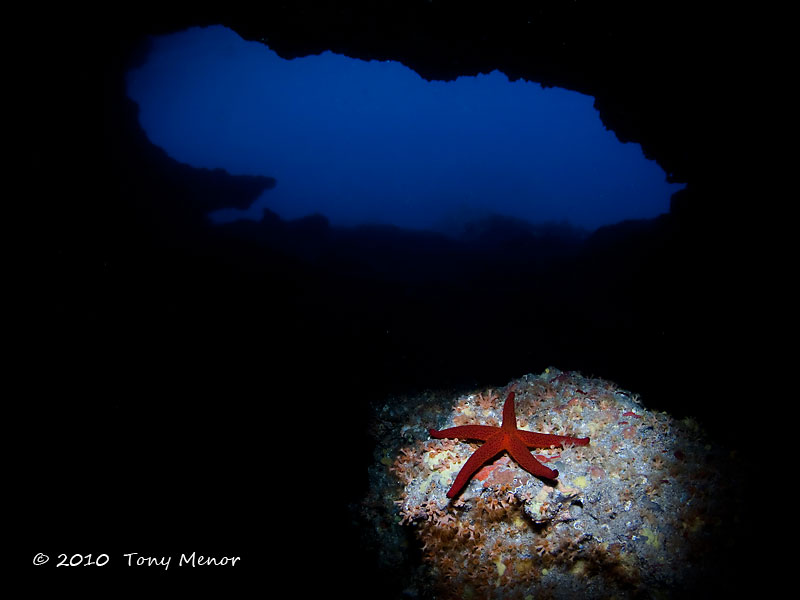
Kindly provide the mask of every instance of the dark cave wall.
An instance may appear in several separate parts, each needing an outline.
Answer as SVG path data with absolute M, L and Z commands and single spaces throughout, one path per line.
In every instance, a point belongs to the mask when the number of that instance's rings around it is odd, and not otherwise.
M 90 322 L 89 330 L 102 330 L 107 317 L 124 323 L 123 329 L 136 333 L 152 314 L 139 314 L 136 304 L 107 306 L 109 276 L 135 290 L 137 282 L 163 281 L 175 294 L 166 305 L 153 308 L 156 318 L 178 323 L 183 339 L 200 339 L 209 332 L 193 325 L 204 317 L 204 308 L 192 303 L 195 293 L 231 285 L 245 292 L 258 287 L 259 267 L 250 263 L 242 276 L 229 274 L 225 257 L 211 259 L 182 238 L 165 252 L 156 240 L 161 233 L 140 229 L 149 219 L 127 211 L 167 210 L 167 220 L 181 218 L 162 205 L 142 203 L 157 159 L 131 126 L 130 108 L 123 97 L 123 70 L 141 58 L 142 36 L 221 22 L 249 39 L 262 39 L 286 57 L 329 49 L 358 57 L 400 60 L 428 78 L 449 78 L 498 68 L 509 74 L 594 95 L 604 123 L 626 141 L 636 141 L 677 180 L 689 182 L 687 191 L 675 196 L 670 218 L 639 231 L 626 226 L 600 232 L 592 242 L 593 255 L 578 271 L 591 277 L 580 286 L 566 270 L 561 276 L 607 318 L 590 332 L 579 322 L 564 322 L 552 363 L 561 368 L 584 367 L 559 363 L 575 347 L 588 347 L 608 333 L 624 332 L 614 348 L 593 350 L 604 357 L 596 366 L 630 363 L 631 387 L 679 372 L 686 378 L 691 370 L 724 366 L 739 344 L 740 322 L 730 318 L 742 265 L 734 253 L 724 216 L 739 209 L 728 172 L 741 148 L 724 133 L 731 117 L 747 99 L 725 103 L 727 72 L 718 57 L 720 47 L 729 48 L 727 61 L 735 60 L 718 23 L 674 3 L 612 8 L 586 3 L 538 3 L 534 9 L 472 12 L 450 3 L 406 2 L 355 7 L 339 2 L 323 8 L 307 3 L 271 3 L 245 10 L 141 8 L 101 25 L 78 14 L 64 19 L 84 26 L 66 29 L 55 17 L 45 31 L 54 52 L 42 52 L 41 70 L 28 77 L 46 119 L 39 125 L 50 146 L 31 143 L 31 154 L 49 169 L 45 179 L 34 166 L 30 174 L 46 197 L 58 198 L 64 187 L 82 190 L 81 203 L 54 202 L 45 229 L 56 259 L 49 263 L 55 275 L 50 297 L 63 297 L 62 289 L 78 290 L 55 317 L 64 339 L 86 335 L 81 323 Z M 444 333 L 431 345 L 405 331 L 400 348 L 382 336 L 384 320 L 375 304 L 398 297 L 382 284 L 363 295 L 376 301 L 350 304 L 346 310 L 365 317 L 352 336 L 360 344 L 382 348 L 394 368 L 410 349 L 422 351 L 421 361 L 446 355 Z M 340 288 L 323 269 L 290 259 L 274 267 L 287 294 L 282 307 L 316 307 L 316 292 Z M 285 355 L 300 358 L 309 351 L 322 362 L 338 350 L 303 343 L 304 336 L 321 333 L 314 323 L 288 320 L 284 337 L 290 345 Z M 508 347 L 510 377 L 531 368 L 530 352 L 545 353 L 547 348 L 533 340 L 521 354 Z M 103 98 L 103 145 L 75 144 L 86 137 L 86 126 L 97 122 L 97 98 Z M 231 182 L 240 203 L 263 182 Z M 503 331 L 514 331 L 515 322 L 503 316 L 502 299 L 491 302 Z M 246 312 L 229 293 L 221 307 L 233 314 Z M 157 182 L 195 181 L 189 176 L 160 173 Z M 249 251 L 241 241 L 239 248 L 225 247 L 234 263 Z M 217 323 L 222 341 L 235 345 L 242 343 Z M 69 90 L 53 107 L 52 88 Z M 244 292 L 248 308 L 258 312 L 258 303 Z M 108 231 L 108 222 L 121 225 L 118 231 Z M 635 308 L 632 318 L 624 313 L 626 306 Z M 352 361 L 354 370 L 371 366 Z M 674 390 L 659 390 L 663 399 Z M 487 324 L 484 338 L 494 333 Z M 589 373 L 612 376 L 590 368 Z M 583 317 L 591 325 L 591 311 Z

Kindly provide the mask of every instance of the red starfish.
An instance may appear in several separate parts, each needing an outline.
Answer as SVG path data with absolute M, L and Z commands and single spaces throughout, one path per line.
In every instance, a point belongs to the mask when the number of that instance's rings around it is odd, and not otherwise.
M 480 440 L 486 442 L 470 456 L 458 474 L 451 488 L 446 494 L 448 498 L 454 498 L 480 467 L 491 458 L 503 451 L 507 451 L 512 458 L 522 467 L 534 475 L 551 479 L 558 477 L 558 471 L 547 468 L 535 459 L 527 449 L 529 447 L 546 448 L 568 444 L 581 445 L 589 445 L 589 439 L 531 432 L 518 429 L 516 424 L 515 407 L 515 392 L 511 391 L 504 404 L 502 426 L 470 425 L 453 427 L 439 431 L 429 428 L 430 435 L 436 439 L 449 438 L 463 438 Z

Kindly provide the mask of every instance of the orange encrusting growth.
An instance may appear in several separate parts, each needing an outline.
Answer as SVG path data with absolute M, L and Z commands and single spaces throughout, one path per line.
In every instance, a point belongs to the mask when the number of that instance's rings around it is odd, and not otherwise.
M 459 426 L 441 430 L 429 429 L 430 436 L 437 439 L 450 438 L 459 438 L 479 440 L 485 442 L 469 458 L 461 469 L 447 495 L 448 499 L 455 497 L 479 469 L 490 459 L 504 450 L 523 468 L 534 475 L 550 479 L 558 478 L 558 471 L 546 467 L 533 457 L 527 448 L 548 448 L 552 446 L 579 445 L 589 445 L 589 438 L 578 438 L 525 431 L 517 428 L 515 409 L 515 391 L 510 391 L 503 408 L 503 418 L 501 427 L 481 425 L 471 425 Z

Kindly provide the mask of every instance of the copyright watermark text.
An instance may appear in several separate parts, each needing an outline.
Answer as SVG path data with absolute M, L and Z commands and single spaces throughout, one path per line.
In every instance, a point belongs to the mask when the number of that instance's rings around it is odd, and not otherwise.
M 158 556 L 143 555 L 139 553 L 132 552 L 114 556 L 106 553 L 92 554 L 59 554 L 51 562 L 51 557 L 43 553 L 36 553 L 32 559 L 32 565 L 40 567 L 50 565 L 57 568 L 62 567 L 102 568 L 112 565 L 128 568 L 157 568 L 169 570 L 170 566 L 181 568 L 234 568 L 241 560 L 241 556 L 208 556 L 192 552 L 187 554 Z

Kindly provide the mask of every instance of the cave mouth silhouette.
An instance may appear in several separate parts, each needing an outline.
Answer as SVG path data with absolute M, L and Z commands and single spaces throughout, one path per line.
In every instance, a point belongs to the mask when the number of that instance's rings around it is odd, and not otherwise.
M 589 231 L 624 220 L 650 218 L 668 212 L 671 194 L 683 186 L 668 182 L 664 172 L 654 161 L 646 159 L 638 145 L 620 143 L 602 124 L 590 96 L 521 80 L 512 81 L 499 71 L 448 81 L 427 81 L 399 62 L 359 60 L 327 51 L 286 61 L 262 43 L 246 42 L 226 27 L 212 26 L 152 38 L 148 59 L 127 74 L 128 94 L 139 106 L 141 123 L 151 141 L 178 160 L 197 167 L 222 168 L 230 173 L 274 177 L 278 182 L 247 209 L 228 208 L 210 212 L 212 222 L 219 224 L 245 219 L 260 221 L 266 209 L 290 220 L 321 213 L 335 226 L 386 224 L 409 229 L 458 230 L 468 223 L 500 215 L 535 223 L 566 223 Z

